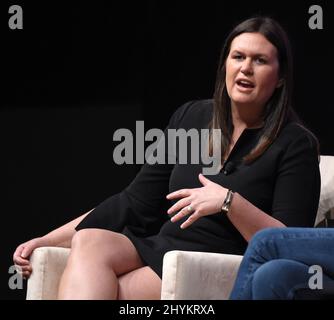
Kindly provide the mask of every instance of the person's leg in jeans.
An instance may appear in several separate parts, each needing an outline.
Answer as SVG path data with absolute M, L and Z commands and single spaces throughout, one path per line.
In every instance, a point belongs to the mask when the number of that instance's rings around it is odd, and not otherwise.
M 253 299 L 253 280 L 255 272 L 265 263 L 275 259 L 284 259 L 297 261 L 307 266 L 307 274 L 309 278 L 313 275 L 308 273 L 309 266 L 318 265 L 322 267 L 323 272 L 329 276 L 329 279 L 334 279 L 334 229 L 314 228 L 268 228 L 257 233 L 251 240 L 243 258 L 234 287 L 230 295 L 230 299 Z M 298 285 L 303 282 L 296 282 L 295 285 Z
M 312 275 L 309 272 L 309 266 L 294 260 L 280 259 L 276 259 L 265 263 L 258 268 L 255 272 L 252 280 L 251 293 L 253 300 L 289 300 L 294 299 L 296 292 L 302 290 L 311 288 L 309 282 Z M 322 274 L 322 283 L 319 283 L 318 289 L 325 287 L 333 286 L 334 280 Z

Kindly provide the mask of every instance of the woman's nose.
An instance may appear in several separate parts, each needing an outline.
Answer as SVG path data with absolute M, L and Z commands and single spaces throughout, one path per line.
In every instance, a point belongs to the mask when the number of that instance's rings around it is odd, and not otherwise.
M 246 75 L 248 75 L 253 74 L 253 70 L 252 66 L 251 59 L 245 59 L 243 62 L 242 66 L 241 67 L 241 72 Z

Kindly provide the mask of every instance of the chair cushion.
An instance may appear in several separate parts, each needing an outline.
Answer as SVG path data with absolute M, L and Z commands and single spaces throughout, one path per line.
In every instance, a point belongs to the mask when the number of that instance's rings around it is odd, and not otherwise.
M 320 159 L 321 186 L 321 191 L 319 205 L 315 225 L 316 225 L 320 222 L 325 219 L 325 213 L 329 211 L 330 209 L 334 208 L 334 156 L 321 156 Z

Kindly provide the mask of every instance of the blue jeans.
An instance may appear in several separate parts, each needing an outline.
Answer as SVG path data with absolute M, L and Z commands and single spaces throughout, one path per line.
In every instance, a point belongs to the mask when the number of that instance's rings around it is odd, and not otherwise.
M 243 258 L 234 287 L 229 298 L 242 300 L 247 299 L 293 299 L 297 291 L 301 289 L 309 289 L 320 290 L 322 285 L 323 289 L 334 288 L 334 229 L 328 228 L 269 228 L 260 231 L 252 238 L 246 251 Z M 322 269 L 322 284 L 316 280 L 316 275 L 319 275 L 319 265 Z

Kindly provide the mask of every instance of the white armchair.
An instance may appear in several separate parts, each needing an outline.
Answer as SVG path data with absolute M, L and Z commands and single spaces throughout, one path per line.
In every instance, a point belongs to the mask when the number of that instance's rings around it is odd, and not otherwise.
M 164 256 L 161 299 L 193 300 L 228 299 L 235 280 L 242 256 L 225 254 L 181 251 L 170 251 Z M 27 296 L 27 300 L 56 299 L 59 281 L 66 264 L 70 249 L 51 247 L 43 247 L 35 250 L 31 257 L 31 261 L 33 269 L 32 274 L 28 281 Z M 321 178 L 321 189 L 320 202 L 316 221 L 316 225 L 325 218 L 325 215 L 328 210 L 334 208 L 334 156 L 321 156 L 320 166 Z
M 48 247 L 42 247 L 34 250 L 34 251 L 30 259 L 33 271 L 28 281 L 26 300 L 53 300 L 57 298 L 58 287 L 61 276 L 65 268 L 70 251 L 68 248 Z
M 233 286 L 242 256 L 212 253 L 177 251 L 171 251 L 166 254 L 164 258 L 162 288 L 161 299 L 172 300 L 194 299 L 198 300 L 203 299 L 227 299 Z M 28 281 L 27 296 L 27 300 L 52 300 L 57 298 L 57 294 L 60 278 L 65 268 L 70 249 L 54 247 L 44 247 L 36 249 L 32 255 L 31 260 L 33 271 Z
M 235 255 L 201 252 L 179 251 L 170 251 L 164 256 L 161 299 L 166 300 L 224 300 L 228 299 L 231 291 L 243 256 Z

